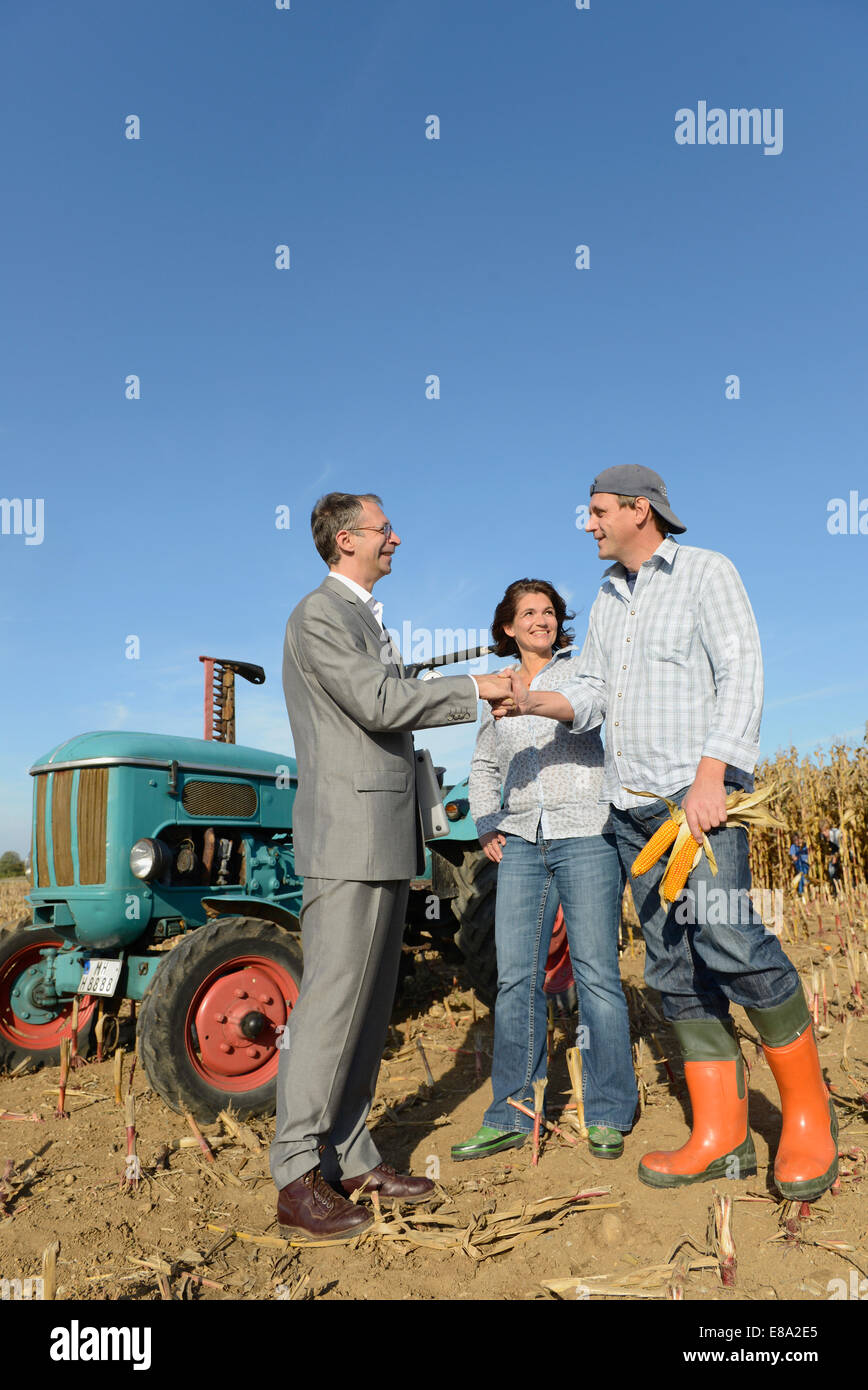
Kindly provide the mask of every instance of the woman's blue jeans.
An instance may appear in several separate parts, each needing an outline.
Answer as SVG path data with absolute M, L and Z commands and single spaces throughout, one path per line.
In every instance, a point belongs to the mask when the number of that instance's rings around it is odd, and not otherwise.
M 533 1122 L 506 1103 L 509 1096 L 533 1108 L 533 1082 L 546 1076 L 547 1006 L 543 988 L 547 958 L 558 905 L 562 905 L 579 1004 L 578 1045 L 581 1049 L 586 1124 L 606 1125 L 626 1133 L 631 1128 L 638 1099 L 630 1045 L 628 1012 L 620 981 L 618 935 L 623 879 L 614 838 L 609 835 L 546 840 L 539 833 L 536 844 L 507 834 L 498 874 L 496 910 L 496 940 L 498 973 L 492 1077 L 493 1099 L 483 1123 L 503 1131 L 530 1131 Z

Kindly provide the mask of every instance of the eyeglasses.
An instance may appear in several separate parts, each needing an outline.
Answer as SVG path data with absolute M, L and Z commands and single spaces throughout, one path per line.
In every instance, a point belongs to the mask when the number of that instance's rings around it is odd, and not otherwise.
M 385 542 L 388 542 L 392 535 L 393 531 L 390 523 L 386 522 L 384 525 L 377 527 L 368 526 L 364 527 L 348 528 L 354 533 L 367 530 L 380 533 L 383 537 Z

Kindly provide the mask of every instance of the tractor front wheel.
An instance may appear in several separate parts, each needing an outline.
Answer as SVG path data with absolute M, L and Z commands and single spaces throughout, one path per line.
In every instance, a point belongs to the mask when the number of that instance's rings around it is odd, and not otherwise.
M 29 1059 L 28 1071 L 35 1071 L 42 1065 L 59 1064 L 61 1037 L 70 1037 L 73 1003 L 70 999 L 54 1003 L 35 1001 L 27 983 L 36 979 L 42 960 L 41 952 L 47 947 L 62 948 L 65 943 L 54 931 L 45 927 L 34 928 L 25 922 L 15 927 L 0 927 L 0 1066 L 10 1071 Z M 82 996 L 80 1003 L 78 1034 L 78 1050 L 81 1057 L 86 1055 L 97 1002 L 92 996 Z
M 198 1121 L 209 1122 L 230 1103 L 240 1117 L 274 1114 L 279 1053 L 284 1030 L 298 995 L 302 972 L 301 946 L 282 928 L 260 919 L 233 917 L 213 920 L 184 937 L 159 967 L 138 1013 L 138 1048 L 150 1084 L 173 1111 L 190 1111 Z

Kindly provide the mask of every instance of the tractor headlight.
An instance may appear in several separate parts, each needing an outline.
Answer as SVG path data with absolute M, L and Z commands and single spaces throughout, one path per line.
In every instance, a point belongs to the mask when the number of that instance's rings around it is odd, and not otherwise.
M 157 839 L 142 838 L 136 842 L 130 852 L 130 867 L 134 876 L 142 880 L 160 879 L 165 876 L 171 865 L 171 855 L 167 846 Z
M 456 821 L 460 819 L 469 812 L 469 802 L 465 799 L 458 799 L 446 803 L 445 808 L 447 818 L 451 821 Z

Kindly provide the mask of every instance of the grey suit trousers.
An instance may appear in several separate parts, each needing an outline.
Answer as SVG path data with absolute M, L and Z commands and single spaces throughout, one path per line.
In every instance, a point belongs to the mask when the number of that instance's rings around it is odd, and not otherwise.
M 301 919 L 304 968 L 300 994 L 288 1022 L 279 1060 L 275 1138 L 270 1150 L 271 1173 L 279 1190 L 319 1164 L 327 1180 L 359 1177 L 383 1161 L 366 1127 L 395 995 L 409 885 L 407 880 L 373 883 L 304 877 Z

